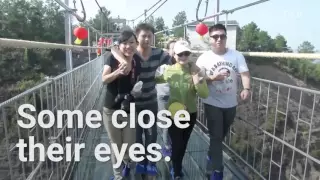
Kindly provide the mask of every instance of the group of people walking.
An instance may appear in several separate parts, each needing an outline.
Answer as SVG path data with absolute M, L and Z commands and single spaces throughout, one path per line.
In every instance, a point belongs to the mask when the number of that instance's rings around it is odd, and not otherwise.
M 207 162 L 211 180 L 223 180 L 222 142 L 233 121 L 236 113 L 237 99 L 237 82 L 239 73 L 242 80 L 243 88 L 240 94 L 241 99 L 246 100 L 250 95 L 250 77 L 248 67 L 242 54 L 238 51 L 226 48 L 227 32 L 225 26 L 221 24 L 217 24 L 209 28 L 209 32 L 212 48 L 200 56 L 196 62 L 190 60 L 191 50 L 188 42 L 184 40 L 173 40 L 168 43 L 166 51 L 151 46 L 155 30 L 153 26 L 144 22 L 137 26 L 135 31 L 127 30 L 122 31 L 118 39 L 118 45 L 112 48 L 111 52 L 106 58 L 102 78 L 106 88 L 105 104 L 103 111 L 104 124 L 111 142 L 116 144 L 120 148 L 123 143 L 127 143 L 128 147 L 134 143 L 141 143 L 147 149 L 148 145 L 157 141 L 157 124 L 145 130 L 137 124 L 136 128 L 128 128 L 118 129 L 112 125 L 112 115 L 114 111 L 121 109 L 128 113 L 132 113 L 128 107 L 129 102 L 135 103 L 135 115 L 144 110 L 149 110 L 156 115 L 161 110 L 166 109 L 173 113 L 169 118 L 173 121 L 174 114 L 177 110 L 172 106 L 181 105 L 180 109 L 186 110 L 190 115 L 189 127 L 182 129 L 173 124 L 167 129 L 163 130 L 164 146 L 161 151 L 163 155 L 171 157 L 172 167 L 171 174 L 173 179 L 183 179 L 182 162 L 188 142 L 197 118 L 197 97 L 202 98 L 204 105 L 210 139 Z M 151 154 L 146 151 L 143 162 L 132 162 L 127 148 L 121 168 L 114 168 L 114 180 L 125 179 L 132 172 L 152 177 L 158 175 L 156 163 L 148 161 L 146 156 Z M 140 95 L 131 93 L 138 81 L 143 83 Z M 129 114 L 126 118 L 118 115 L 117 122 L 127 122 L 130 118 Z M 149 116 L 143 116 L 146 124 L 150 121 Z M 116 164 L 116 158 L 112 152 L 112 162 Z

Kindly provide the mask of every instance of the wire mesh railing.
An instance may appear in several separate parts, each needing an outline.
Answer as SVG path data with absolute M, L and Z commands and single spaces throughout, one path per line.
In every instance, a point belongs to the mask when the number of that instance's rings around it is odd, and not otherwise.
M 224 142 L 224 150 L 241 169 L 245 171 L 249 179 L 261 179 L 276 180 L 276 179 L 311 180 L 320 179 L 320 156 L 319 152 L 320 112 L 320 91 L 286 84 L 261 78 L 252 77 L 252 92 L 250 100 L 246 102 L 239 100 L 236 119 L 229 133 Z M 199 113 L 198 118 L 200 127 L 206 133 L 207 120 L 204 114 L 203 105 L 199 99 Z M 255 65 L 255 71 L 259 71 L 259 68 L 266 68 L 263 66 Z M 274 71 L 282 71 L 274 67 L 272 73 L 277 73 Z M 252 63 L 255 58 L 251 58 Z M 242 87 L 240 83 L 238 87 Z M 199 55 L 194 55 L 195 58 Z
M 237 117 L 224 143 L 226 152 L 236 160 L 237 164 L 245 169 L 251 179 L 308 179 L 312 180 L 320 177 L 319 170 L 320 166 L 318 141 L 319 125 L 320 120 L 319 97 L 320 92 L 288 85 L 258 78 L 253 78 L 252 95 L 249 103 L 243 102 L 239 104 L 237 111 Z M 206 121 L 204 114 L 200 114 L 199 120 L 200 124 L 206 127 Z M 297 98 L 295 94 L 301 94 Z M 202 108 L 200 104 L 200 113 Z
M 320 122 L 319 91 L 289 85 L 259 78 L 252 78 L 252 96 L 248 102 L 240 102 L 238 108 L 237 119 L 233 125 L 228 136 L 225 141 L 225 151 L 241 169 L 245 170 L 250 179 L 308 179 L 312 180 L 318 178 L 320 165 L 319 158 L 319 129 Z M 100 93 L 101 85 L 101 73 L 104 55 L 95 59 L 68 72 L 51 79 L 1 104 L 1 150 L 1 178 L 6 179 L 59 179 L 68 178 L 77 162 L 63 160 L 59 162 L 53 162 L 47 156 L 40 162 L 39 148 L 35 148 L 34 153 L 30 153 L 30 149 L 26 148 L 24 156 L 34 154 L 34 162 L 23 162 L 18 159 L 18 148 L 15 144 L 22 138 L 30 145 L 29 136 L 35 136 L 34 143 L 42 143 L 45 150 L 54 142 L 62 144 L 64 150 L 67 136 L 71 137 L 71 143 L 80 143 L 85 141 L 89 133 L 88 128 L 67 128 L 66 116 L 62 118 L 62 128 L 55 127 L 44 129 L 37 125 L 29 129 L 22 129 L 17 124 L 17 119 L 21 119 L 17 111 L 19 106 L 23 104 L 31 104 L 35 107 L 35 111 L 30 113 L 37 118 L 42 110 L 50 110 L 56 115 L 57 110 L 80 110 L 84 115 L 93 107 Z M 205 178 L 206 153 L 208 144 L 206 130 L 206 120 L 204 116 L 201 103 L 199 103 L 199 122 L 190 141 L 184 162 L 184 166 L 190 178 Z M 48 123 L 50 116 L 46 115 L 43 122 Z M 74 126 L 78 126 L 78 120 L 74 118 Z
M 60 180 L 64 178 L 68 175 L 68 170 L 74 165 L 74 161 L 69 161 L 65 158 L 57 162 L 52 161 L 52 157 L 57 158 L 59 154 L 63 154 L 67 143 L 73 144 L 83 142 L 86 135 L 86 125 L 82 128 L 73 128 L 67 127 L 68 123 L 77 126 L 80 121 L 83 121 L 83 117 L 79 116 L 80 113 L 85 116 L 88 111 L 92 109 L 102 85 L 101 76 L 104 56 L 101 56 L 70 71 L 51 79 L 8 100 L 0 104 L 0 116 L 1 158 L 0 179 L 8 179 L 12 180 L 23 179 L 39 179 L 44 180 L 55 179 Z M 23 117 L 18 112 L 18 108 L 27 103 L 35 108 L 23 111 L 31 115 L 29 118 Z M 22 128 L 17 124 L 18 120 L 26 124 L 31 122 L 31 118 L 35 119 L 42 119 L 42 123 L 40 121 L 30 128 Z M 28 147 L 24 148 L 23 154 L 19 154 L 19 148 L 16 144 L 22 138 Z M 46 152 L 51 145 L 51 151 L 57 151 L 55 155 L 50 158 Z M 65 110 L 75 112 L 73 117 L 68 117 Z M 26 162 L 21 161 L 21 156 L 27 157 Z M 48 128 L 41 128 L 38 123 L 44 124 Z M 69 153 L 73 157 L 75 152 L 74 149 Z M 35 139 L 30 139 L 31 135 Z M 62 146 L 58 147 L 56 143 Z M 52 147 L 55 143 L 55 148 Z

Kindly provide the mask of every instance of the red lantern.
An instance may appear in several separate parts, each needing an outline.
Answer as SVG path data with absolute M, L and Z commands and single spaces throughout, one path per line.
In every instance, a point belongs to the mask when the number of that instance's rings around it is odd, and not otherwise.
M 199 22 L 201 23 L 197 24 L 196 28 L 196 32 L 201 36 L 205 35 L 208 31 L 208 29 L 207 25 L 203 24 L 205 23 Z
M 76 27 L 78 28 L 75 28 L 73 32 L 74 34 L 77 38 L 74 43 L 77 44 L 81 44 L 82 41 L 88 37 L 88 32 L 85 28 L 81 27 Z

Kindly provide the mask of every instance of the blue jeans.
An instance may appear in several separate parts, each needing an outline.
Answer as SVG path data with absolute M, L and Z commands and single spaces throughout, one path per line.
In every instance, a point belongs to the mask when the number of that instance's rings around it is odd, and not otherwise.
M 166 108 L 166 106 L 168 102 L 169 96 L 163 95 L 158 95 L 158 108 L 159 112 L 161 110 L 165 110 Z M 166 147 L 170 147 L 171 145 L 169 136 L 168 131 L 168 130 L 169 129 L 166 128 L 162 129 L 163 133 L 162 133 L 164 144 Z

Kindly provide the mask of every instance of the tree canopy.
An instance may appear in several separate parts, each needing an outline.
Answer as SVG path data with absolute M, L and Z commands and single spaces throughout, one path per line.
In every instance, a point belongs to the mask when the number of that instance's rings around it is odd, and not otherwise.
M 287 41 L 283 35 L 279 34 L 274 38 L 269 35 L 267 31 L 262 30 L 258 27 L 256 23 L 252 22 L 239 29 L 237 40 L 237 48 L 239 51 L 248 52 L 292 52 L 292 48 L 287 45 Z M 313 60 L 302 59 L 298 59 L 264 58 L 256 58 L 256 56 L 252 62 L 253 63 L 258 63 L 273 64 L 277 66 L 282 70 L 287 72 L 297 77 L 306 81 L 315 82 L 315 83 L 320 81 L 320 64 L 314 64 Z M 304 41 L 298 48 L 298 53 L 315 53 L 315 48 L 309 41 Z M 248 59 L 253 59 L 253 58 L 248 57 Z
M 64 20 L 64 13 L 56 2 L 49 0 L 44 1 L 42 0 L 0 0 L 0 37 L 7 38 L 56 43 L 65 43 Z M 0 100 L 1 102 L 43 81 L 45 76 L 55 76 L 62 73 L 66 70 L 65 51 L 61 49 L 30 49 L 8 48 L 0 48 L 0 95 Z M 99 10 L 94 18 L 88 20 L 96 29 L 100 30 L 100 12 Z M 91 40 L 95 40 L 95 34 L 91 32 Z M 107 28 L 107 20 L 104 21 L 104 28 Z M 81 44 L 87 46 L 87 39 Z M 111 13 L 104 8 L 108 15 Z M 74 57 L 79 52 L 75 52 Z M 79 61 L 73 64 L 79 64 Z
M 176 16 L 174 17 L 172 27 L 178 26 L 183 24 L 187 23 L 187 17 L 185 11 L 180 11 L 182 12 L 178 12 Z M 184 27 L 180 27 L 182 28 L 177 28 L 174 30 L 173 30 L 175 38 L 176 37 L 184 37 Z
M 64 30 L 64 13 L 59 6 L 53 0 L 0 0 L 0 37 L 18 39 L 57 43 L 65 43 Z M 65 71 L 65 51 L 60 49 L 51 50 L 45 49 L 0 48 L 0 102 L 6 100 L 15 95 L 30 88 L 43 81 L 45 76 L 55 76 Z M 252 22 L 238 28 L 237 47 L 238 51 L 279 52 L 292 52 L 292 49 L 288 46 L 286 38 L 280 34 L 273 38 L 269 35 L 267 31 L 260 29 L 256 23 Z M 316 64 L 311 60 L 272 58 L 253 58 L 247 57 L 248 62 L 263 63 L 273 65 L 286 72 L 303 80 L 320 82 L 320 64 Z M 102 6 L 102 10 L 106 15 L 102 22 L 103 30 L 110 32 L 115 30 L 114 23 L 110 21 L 110 11 Z M 146 21 L 154 26 L 157 31 L 162 31 L 168 29 L 162 17 L 151 17 Z M 184 24 L 188 21 L 185 11 L 180 11 L 173 19 L 172 27 Z M 298 48 L 298 53 L 315 53 L 315 47 L 308 41 L 304 41 Z M 100 31 L 101 25 L 101 11 L 98 10 L 95 17 L 87 21 L 96 29 Z M 183 27 L 169 32 L 176 37 L 184 37 L 184 32 Z M 160 33 L 156 38 L 156 46 L 160 46 L 161 39 L 165 38 L 164 33 Z M 245 143 L 232 143 L 237 145 L 237 150 L 243 149 Z M 90 37 L 91 41 L 95 41 L 95 34 L 90 32 Z M 318 158 L 320 155 L 319 151 L 311 151 L 310 153 L 317 153 Z M 86 39 L 81 45 L 88 45 Z
M 64 34 L 64 13 L 61 9 L 58 4 L 51 0 L 41 1 L 43 0 L 14 0 L 0 0 L 0 37 L 38 41 L 57 43 L 64 43 L 65 39 Z M 44 76 L 54 76 L 65 71 L 65 52 L 60 49 L 53 50 L 41 49 L 0 48 L 1 57 L 0 60 L 0 79 L 2 100 L 12 96 L 40 82 Z M 280 34 L 273 38 L 265 30 L 261 30 L 256 23 L 252 22 L 238 29 L 237 42 L 237 49 L 241 51 L 280 52 L 292 52 L 284 36 Z M 311 61 L 291 60 L 279 60 L 276 64 L 281 68 L 294 75 L 301 78 L 317 81 L 320 79 L 320 65 L 314 65 Z M 160 43 L 171 34 L 175 37 L 184 37 L 184 32 L 183 28 L 177 28 L 171 31 L 166 31 L 166 33 L 159 33 L 156 37 L 156 46 L 164 46 Z M 102 6 L 102 10 L 107 17 L 103 16 L 103 30 L 111 32 L 115 30 L 115 24 L 110 21 L 110 11 Z M 146 20 L 153 25 L 157 31 L 162 31 L 168 29 L 162 17 L 157 17 L 151 16 Z M 185 10 L 177 13 L 172 22 L 172 27 L 184 24 L 188 21 Z M 86 20 L 96 29 L 101 30 L 101 11 L 98 9 L 96 14 L 93 18 Z M 315 48 L 309 41 L 304 41 L 298 48 L 298 52 L 305 53 L 311 53 L 315 52 Z M 94 33 L 90 33 L 90 37 L 91 41 L 95 41 L 96 37 Z M 87 40 L 83 41 L 82 45 L 87 45 Z M 309 70 L 302 70 L 307 67 Z

